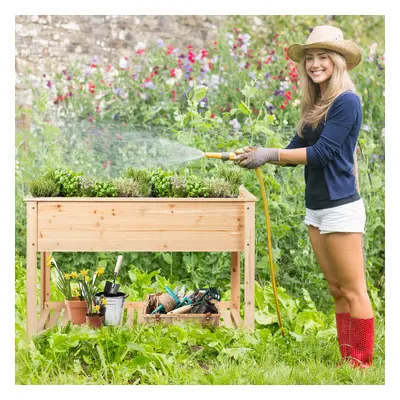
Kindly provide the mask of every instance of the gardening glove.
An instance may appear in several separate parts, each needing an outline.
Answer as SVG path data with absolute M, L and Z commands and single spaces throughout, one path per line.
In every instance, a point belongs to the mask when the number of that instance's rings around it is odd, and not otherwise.
M 239 149 L 234 152 L 238 155 L 234 159 L 235 164 L 245 168 L 250 169 L 256 168 L 268 162 L 279 162 L 280 158 L 279 153 L 280 149 L 276 148 L 270 148 L 244 147 L 243 149 Z

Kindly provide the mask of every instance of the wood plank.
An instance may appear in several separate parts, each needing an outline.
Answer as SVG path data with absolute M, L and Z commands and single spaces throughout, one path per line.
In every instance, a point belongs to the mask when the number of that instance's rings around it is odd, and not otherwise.
M 70 232 L 71 237 L 62 239 L 57 237 L 58 234 L 66 237 L 66 231 L 61 230 L 58 232 L 52 232 L 52 239 L 39 239 L 39 247 L 40 251 L 123 251 L 183 251 L 215 252 L 244 251 L 243 234 L 239 232 L 199 232 L 195 231 L 191 232 L 186 231 L 178 232 L 161 231 L 155 232 L 127 232 L 116 231 L 92 232 L 94 231 L 81 232 L 78 236 L 76 232 Z
M 37 325 L 37 332 L 39 332 L 43 330 L 47 321 L 48 321 L 50 310 L 42 310 L 39 321 Z
M 134 317 L 135 308 L 132 307 L 127 309 L 127 317 L 126 324 L 130 327 L 134 326 L 133 325 Z
M 48 301 L 49 302 L 45 302 L 44 307 L 47 310 L 60 310 L 60 311 L 66 307 L 64 302 Z
M 135 302 L 129 301 L 128 302 L 124 302 L 124 308 L 133 308 L 142 309 L 146 303 L 145 301 L 139 301 Z
M 228 309 L 224 308 L 221 307 L 220 310 L 221 316 L 223 317 L 224 321 L 223 320 L 223 325 L 229 328 L 232 328 L 233 326 L 231 318 L 230 312 Z
M 250 192 L 242 185 L 239 188 L 239 198 L 244 200 L 247 202 L 253 202 L 258 201 L 257 197 L 256 197 Z
M 241 273 L 240 266 L 240 252 L 231 252 L 231 291 L 230 297 L 232 305 L 235 309 L 240 309 L 240 271 Z
M 243 205 L 239 203 L 230 205 L 209 203 L 202 204 L 178 203 L 87 203 L 38 202 L 38 232 L 49 230 L 84 231 L 92 230 L 97 231 L 115 230 L 146 231 L 157 231 L 161 230 L 176 231 L 188 230 L 217 231 L 240 231 L 243 227 Z
M 242 197 L 230 198 L 164 198 L 148 197 L 144 198 L 134 197 L 32 197 L 28 196 L 24 197 L 24 201 L 29 202 L 37 201 L 44 202 L 54 202 L 56 198 L 60 202 L 89 202 L 104 203 L 127 202 L 138 202 L 136 203 L 144 202 L 161 203 L 166 202 L 189 203 L 197 203 L 201 202 L 210 203 L 240 203 L 252 201 L 257 201 L 257 198 L 250 193 L 246 188 Z
M 58 318 L 60 317 L 61 311 L 62 310 L 54 310 L 50 318 L 50 320 L 48 326 L 49 328 L 57 324 Z
M 241 319 L 239 310 L 232 308 L 230 310 L 230 315 L 233 321 L 235 327 L 238 328 L 243 326 L 243 320 Z
M 50 300 L 50 266 L 46 265 L 48 258 L 51 257 L 51 253 L 45 252 L 41 252 L 40 259 L 40 266 L 41 270 L 40 277 L 40 303 L 41 309 L 45 308 L 44 306 L 45 302 L 51 301 Z
M 254 329 L 254 293 L 255 289 L 254 285 L 255 277 L 255 203 L 247 203 L 245 206 L 245 242 L 246 246 L 245 253 L 245 272 L 244 277 L 245 281 L 244 296 L 244 320 L 245 326 L 252 330 Z
M 37 202 L 27 202 L 27 242 L 26 246 L 27 256 L 27 317 L 26 325 L 27 327 L 27 337 L 29 337 L 37 332 L 37 295 L 36 291 L 37 285 L 37 277 L 36 273 L 37 269 L 38 233 L 37 216 Z

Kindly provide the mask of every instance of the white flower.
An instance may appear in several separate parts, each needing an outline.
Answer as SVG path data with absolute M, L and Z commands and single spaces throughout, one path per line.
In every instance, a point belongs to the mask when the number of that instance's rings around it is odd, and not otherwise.
M 166 83 L 167 85 L 172 86 L 174 85 L 176 80 L 174 79 L 176 78 L 171 78 L 167 80 Z
M 229 122 L 230 125 L 232 125 L 234 130 L 237 131 L 240 129 L 241 125 L 237 120 L 236 118 Z
M 135 48 L 135 51 L 141 50 L 145 50 L 146 48 L 146 47 L 145 43 L 141 42 L 140 42 L 135 46 L 134 50 Z
M 178 81 L 182 78 L 182 74 L 183 74 L 181 69 L 177 68 L 176 70 L 175 68 L 175 77 L 176 77 Z
M 119 65 L 121 69 L 127 69 L 129 67 L 129 63 L 128 59 L 124 57 L 125 58 L 121 58 L 119 62 Z
M 364 124 L 363 123 L 362 128 L 363 130 L 367 132 L 371 131 L 371 129 L 368 125 Z

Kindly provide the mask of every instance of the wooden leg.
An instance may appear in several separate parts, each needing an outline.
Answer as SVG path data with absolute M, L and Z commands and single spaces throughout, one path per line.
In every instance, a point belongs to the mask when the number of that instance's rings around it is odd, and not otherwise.
M 232 308 L 240 310 L 240 252 L 232 252 L 231 255 L 231 294 L 230 299 L 232 304 Z
M 37 269 L 37 202 L 27 202 L 27 336 L 28 338 L 37 332 L 37 316 L 36 303 L 37 297 L 36 293 L 37 281 L 36 277 Z
M 244 298 L 244 323 L 246 327 L 252 330 L 254 329 L 254 294 L 255 286 L 254 288 L 255 276 L 255 203 L 245 203 L 245 243 L 245 266 L 244 277 L 245 281 Z
M 45 303 L 50 301 L 50 265 L 48 265 L 47 261 L 51 256 L 51 252 L 41 252 L 41 257 L 40 264 L 41 268 L 40 289 L 40 304 L 41 314 L 45 309 Z M 48 318 L 45 322 L 44 326 L 47 326 Z

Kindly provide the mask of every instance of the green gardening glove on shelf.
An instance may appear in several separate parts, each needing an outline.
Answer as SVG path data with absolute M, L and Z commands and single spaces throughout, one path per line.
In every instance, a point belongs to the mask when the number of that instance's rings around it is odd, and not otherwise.
M 251 147 L 245 147 L 234 152 L 238 155 L 234 159 L 234 163 L 242 167 L 249 169 L 257 168 L 266 163 L 271 162 L 279 162 L 280 160 L 279 151 L 281 150 L 278 148 L 273 148 Z

